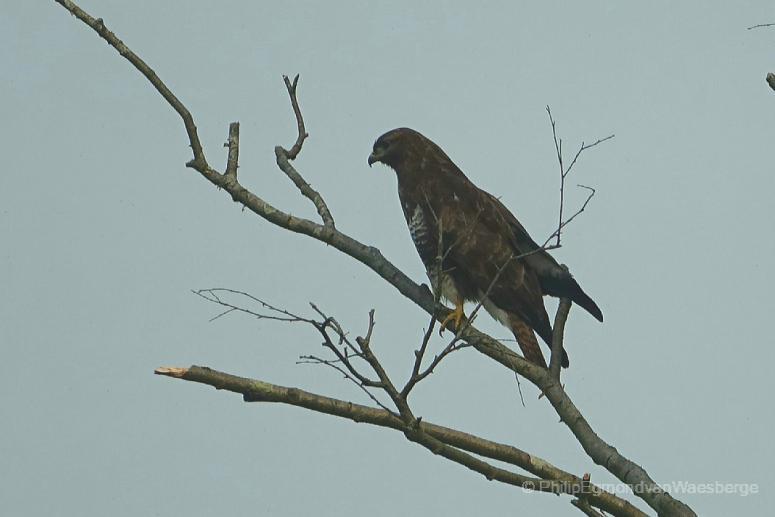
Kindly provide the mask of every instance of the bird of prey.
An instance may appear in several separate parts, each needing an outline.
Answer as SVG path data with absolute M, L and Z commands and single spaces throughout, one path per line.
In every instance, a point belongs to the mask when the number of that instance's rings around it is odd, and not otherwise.
M 534 331 L 551 347 L 552 327 L 543 302 L 544 295 L 569 298 L 602 322 L 604 317 L 598 306 L 581 288 L 569 272 L 535 242 L 516 218 L 497 198 L 475 186 L 451 160 L 440 147 L 417 131 L 407 128 L 398 128 L 385 133 L 377 139 L 368 160 L 369 165 L 380 162 L 394 169 L 397 176 L 399 198 L 412 239 L 425 267 L 433 290 L 441 289 L 440 296 L 454 304 L 455 308 L 442 323 L 442 329 L 453 321 L 457 332 L 464 317 L 463 307 L 465 302 L 480 302 L 489 314 L 512 331 L 526 359 L 545 368 L 546 364 Z M 569 366 L 567 355 L 563 349 L 562 367 Z

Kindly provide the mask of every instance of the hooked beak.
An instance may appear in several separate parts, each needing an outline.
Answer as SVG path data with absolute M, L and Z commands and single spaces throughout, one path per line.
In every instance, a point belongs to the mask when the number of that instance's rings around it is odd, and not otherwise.
M 376 162 L 380 161 L 381 157 L 381 154 L 376 151 L 374 151 L 369 155 L 368 159 L 368 163 L 370 167 Z

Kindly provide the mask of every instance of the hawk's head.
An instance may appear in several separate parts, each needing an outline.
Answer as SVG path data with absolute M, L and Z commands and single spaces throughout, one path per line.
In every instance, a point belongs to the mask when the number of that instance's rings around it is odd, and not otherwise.
M 376 162 L 381 162 L 395 169 L 405 157 L 413 145 L 423 141 L 424 137 L 420 133 L 408 128 L 398 128 L 387 132 L 378 138 L 374 144 L 373 150 L 368 159 L 368 162 L 370 166 Z

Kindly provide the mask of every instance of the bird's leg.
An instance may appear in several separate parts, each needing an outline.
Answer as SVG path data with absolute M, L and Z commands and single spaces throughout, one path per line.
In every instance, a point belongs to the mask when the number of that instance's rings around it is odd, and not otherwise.
M 464 311 L 464 301 L 462 297 L 456 297 L 454 301 L 456 307 L 442 320 L 439 332 L 441 336 L 449 323 L 454 321 L 454 331 L 457 332 L 460 328 L 462 320 L 465 318 Z

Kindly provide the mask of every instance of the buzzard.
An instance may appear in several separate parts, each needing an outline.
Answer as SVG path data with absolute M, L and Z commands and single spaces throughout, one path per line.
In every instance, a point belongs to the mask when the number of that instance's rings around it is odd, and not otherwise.
M 480 302 L 489 314 L 512 331 L 526 359 L 545 368 L 546 364 L 534 331 L 551 347 L 552 327 L 543 302 L 544 295 L 569 298 L 602 322 L 603 316 L 598 306 L 581 288 L 569 272 L 535 242 L 515 217 L 497 198 L 475 186 L 436 144 L 418 132 L 408 128 L 398 128 L 385 133 L 377 139 L 368 160 L 369 165 L 380 162 L 394 169 L 397 175 L 399 198 L 412 239 L 424 265 L 433 289 L 440 288 L 440 296 L 454 304 L 455 309 L 442 323 L 442 328 L 452 321 L 458 330 L 464 317 L 463 308 L 465 301 Z M 569 366 L 567 355 L 563 349 L 562 366 Z

